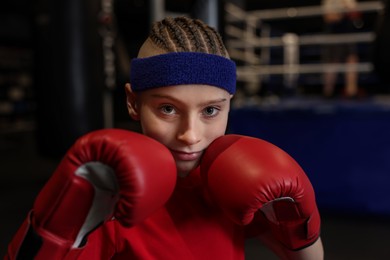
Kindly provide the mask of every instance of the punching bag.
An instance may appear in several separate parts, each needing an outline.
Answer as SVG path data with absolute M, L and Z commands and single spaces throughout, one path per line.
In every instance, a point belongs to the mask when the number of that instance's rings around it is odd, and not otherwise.
M 374 42 L 373 49 L 374 54 L 373 59 L 374 68 L 376 73 L 385 86 L 386 84 L 388 89 L 390 88 L 390 70 L 389 72 L 390 64 L 390 29 L 389 31 L 390 25 L 390 7 L 389 0 L 384 1 L 385 8 L 383 13 L 379 16 L 378 21 L 378 26 L 376 32 L 376 38 Z
M 59 0 L 53 1 L 47 0 L 45 1 L 36 1 L 34 27 L 34 81 L 36 101 L 36 121 L 37 145 L 40 152 L 44 155 L 51 156 L 62 156 L 78 137 L 92 130 L 104 128 L 103 107 L 104 75 L 102 41 L 98 31 L 99 25 L 98 18 L 101 2 L 94 0 Z

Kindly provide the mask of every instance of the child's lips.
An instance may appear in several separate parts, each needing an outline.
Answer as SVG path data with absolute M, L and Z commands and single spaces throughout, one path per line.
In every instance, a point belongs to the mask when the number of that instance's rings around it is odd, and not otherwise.
M 176 160 L 187 161 L 192 161 L 196 160 L 201 156 L 201 152 L 184 152 L 175 150 L 171 150 L 171 152 Z

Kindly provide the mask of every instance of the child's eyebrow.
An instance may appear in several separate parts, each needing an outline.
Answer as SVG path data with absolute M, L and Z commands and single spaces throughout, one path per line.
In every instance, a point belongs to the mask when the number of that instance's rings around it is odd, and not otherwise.
M 200 105 L 204 106 L 212 104 L 225 102 L 228 100 L 225 98 L 219 98 L 221 99 L 210 100 L 203 103 Z
M 150 95 L 154 98 L 162 98 L 169 99 L 176 102 L 181 103 L 185 103 L 181 100 L 176 98 L 169 95 L 157 94 L 152 94 L 154 95 Z M 208 100 L 200 104 L 200 106 L 204 106 L 217 103 L 226 102 L 227 100 L 227 98 L 218 98 L 220 99 Z

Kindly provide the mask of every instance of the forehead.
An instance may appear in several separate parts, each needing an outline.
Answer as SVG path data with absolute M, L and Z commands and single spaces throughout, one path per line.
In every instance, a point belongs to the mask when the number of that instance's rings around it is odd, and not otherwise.
M 182 85 L 162 87 L 139 92 L 138 96 L 145 101 L 152 99 L 163 98 L 175 100 L 179 102 L 186 103 L 204 103 L 224 100 L 229 102 L 231 96 L 228 92 L 220 88 L 208 85 L 203 85 L 193 84 L 191 85 Z

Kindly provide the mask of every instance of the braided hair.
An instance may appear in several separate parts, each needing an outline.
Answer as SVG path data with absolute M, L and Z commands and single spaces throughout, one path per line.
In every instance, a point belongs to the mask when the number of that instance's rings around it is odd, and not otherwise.
M 184 16 L 176 17 L 175 18 L 169 17 L 153 24 L 149 37 L 153 44 L 165 51 L 170 52 L 199 52 L 218 55 L 228 58 L 230 57 L 224 45 L 221 37 L 217 31 L 203 22 L 197 19 L 192 19 Z

